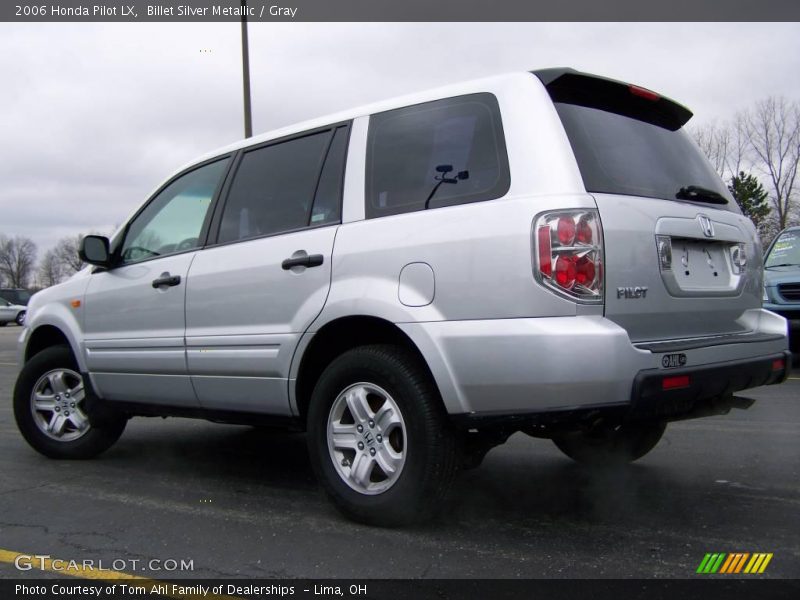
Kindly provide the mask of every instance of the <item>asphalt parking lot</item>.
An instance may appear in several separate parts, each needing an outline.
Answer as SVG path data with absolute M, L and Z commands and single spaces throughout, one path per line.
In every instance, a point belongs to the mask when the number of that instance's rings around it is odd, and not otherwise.
M 147 568 L 135 574 L 149 577 L 364 578 L 692 577 L 706 552 L 769 552 L 775 555 L 763 577 L 800 578 L 800 371 L 783 385 L 757 389 L 748 395 L 759 400 L 749 411 L 671 425 L 659 446 L 640 462 L 620 470 L 597 472 L 574 465 L 548 442 L 517 434 L 504 446 L 493 450 L 480 468 L 461 475 L 446 513 L 434 523 L 406 530 L 383 530 L 354 525 L 340 517 L 320 494 L 311 472 L 302 434 L 269 434 L 255 429 L 179 419 L 133 419 L 119 443 L 100 458 L 84 462 L 51 461 L 30 450 L 16 431 L 11 408 L 11 394 L 17 371 L 15 349 L 19 327 L 0 328 L 0 549 L 77 560 L 193 560 L 193 571 L 163 573 Z M 0 564 L 0 577 L 23 576 L 11 564 Z

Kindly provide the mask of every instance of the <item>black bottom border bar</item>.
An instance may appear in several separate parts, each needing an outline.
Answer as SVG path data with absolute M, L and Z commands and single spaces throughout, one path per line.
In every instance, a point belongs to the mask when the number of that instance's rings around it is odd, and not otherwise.
M 574 600 L 579 599 L 608 600 L 696 600 L 783 599 L 800 597 L 800 579 L 756 579 L 751 576 L 731 575 L 727 576 L 700 576 L 690 579 L 628 579 L 622 580 L 600 579 L 565 579 L 553 580 L 519 579 L 514 580 L 470 579 L 401 579 L 397 580 L 351 579 L 316 580 L 300 579 L 260 580 L 206 580 L 196 579 L 150 580 L 86 580 L 74 578 L 38 579 L 0 579 L 0 599 L 70 600 L 83 600 L 89 598 L 104 600 L 128 598 L 214 600 L 296 598 L 313 598 L 317 600 L 353 599 L 412 600 L 506 600 L 540 598 L 544 600 Z

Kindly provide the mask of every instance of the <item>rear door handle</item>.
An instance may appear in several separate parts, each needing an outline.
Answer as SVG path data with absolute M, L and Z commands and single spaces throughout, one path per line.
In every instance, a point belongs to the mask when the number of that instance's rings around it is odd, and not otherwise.
M 162 274 L 160 277 L 152 281 L 152 287 L 155 289 L 164 286 L 170 287 L 179 285 L 181 282 L 181 277 L 178 275 L 172 276 L 167 272 Z
M 324 257 L 320 254 L 312 254 L 314 255 L 299 256 L 285 259 L 282 263 L 282 268 L 285 270 L 289 270 L 296 266 L 313 267 L 321 266 L 324 262 Z

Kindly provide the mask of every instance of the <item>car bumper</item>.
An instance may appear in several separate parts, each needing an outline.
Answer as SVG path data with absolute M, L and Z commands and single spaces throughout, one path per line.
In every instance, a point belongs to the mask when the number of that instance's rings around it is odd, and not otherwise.
M 764 307 L 763 308 L 779 315 L 787 320 L 790 330 L 796 331 L 796 330 L 800 329 L 800 306 L 792 306 L 781 304 L 764 303 Z
M 708 403 L 729 398 L 737 392 L 750 388 L 781 383 L 785 380 L 791 369 L 792 360 L 791 353 L 786 351 L 754 359 L 740 360 L 666 372 L 656 369 L 639 372 L 634 381 L 628 418 L 649 419 L 669 419 L 693 414 L 696 410 L 708 407 Z
M 398 324 L 417 345 L 431 369 L 449 413 L 456 415 L 519 415 L 609 407 L 631 407 L 640 387 L 641 373 L 648 374 L 646 378 L 670 375 L 701 368 L 719 379 L 724 393 L 737 365 L 753 362 L 766 364 L 787 351 L 786 320 L 760 308 L 743 314 L 742 324 L 751 334 L 671 341 L 667 343 L 633 344 L 624 329 L 602 316 L 590 316 Z M 751 377 L 735 391 L 776 381 Z M 680 364 L 664 360 L 666 355 L 684 355 Z

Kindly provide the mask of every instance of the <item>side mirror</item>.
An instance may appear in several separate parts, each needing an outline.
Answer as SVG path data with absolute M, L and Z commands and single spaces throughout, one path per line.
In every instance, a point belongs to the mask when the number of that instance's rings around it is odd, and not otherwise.
M 110 264 L 110 260 L 109 239 L 103 236 L 93 235 L 87 235 L 81 241 L 79 252 L 79 256 L 82 261 L 97 266 L 107 268 Z

